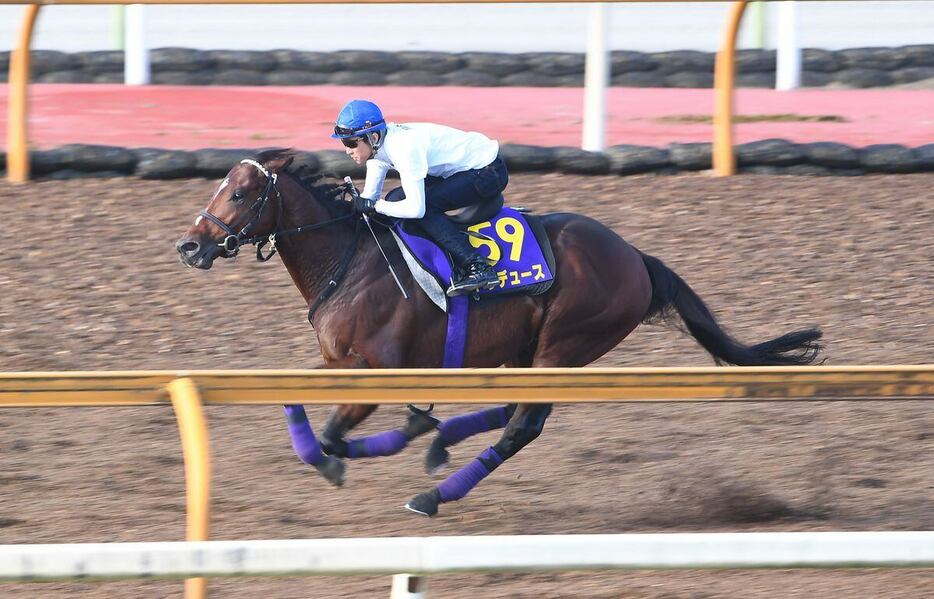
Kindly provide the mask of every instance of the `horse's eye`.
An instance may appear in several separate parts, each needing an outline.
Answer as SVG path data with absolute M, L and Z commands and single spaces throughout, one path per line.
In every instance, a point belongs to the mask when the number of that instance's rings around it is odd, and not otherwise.
M 244 195 L 242 191 L 238 189 L 233 192 L 232 197 L 232 201 L 236 202 L 240 202 L 243 199 Z

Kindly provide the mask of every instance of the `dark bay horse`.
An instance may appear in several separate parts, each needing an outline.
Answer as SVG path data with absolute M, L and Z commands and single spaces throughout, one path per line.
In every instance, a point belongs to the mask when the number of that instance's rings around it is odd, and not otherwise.
M 233 257 L 244 243 L 259 244 L 256 256 L 271 234 L 275 233 L 274 246 L 307 304 L 326 368 L 409 368 L 442 366 L 447 317 L 420 291 L 403 300 L 369 231 L 362 235 L 360 223 L 339 198 L 339 186 L 302 178 L 288 170 L 293 156 L 285 150 L 264 152 L 233 167 L 203 212 L 175 246 L 186 266 L 209 270 L 217 257 Z M 810 329 L 789 333 L 756 345 L 744 345 L 722 330 L 704 302 L 683 280 L 658 259 L 638 251 L 601 223 L 577 214 L 559 213 L 540 216 L 556 256 L 556 281 L 549 291 L 536 297 L 515 295 L 493 300 L 472 301 L 464 363 L 468 367 L 577 367 L 589 364 L 611 350 L 642 322 L 677 315 L 686 329 L 720 364 L 750 365 L 795 365 L 812 363 L 819 350 L 820 330 Z M 447 447 L 476 433 L 505 427 L 500 440 L 432 490 L 415 496 L 405 507 L 423 515 L 436 515 L 439 504 L 460 499 L 498 466 L 540 435 L 552 408 L 549 404 L 519 404 L 487 409 L 439 423 L 426 413 L 415 410 L 403 427 L 364 439 L 346 440 L 343 436 L 378 406 L 340 406 L 332 413 L 322 438 L 327 453 L 323 453 L 301 406 L 285 406 L 294 449 L 305 462 L 314 465 L 334 484 L 342 483 L 343 465 L 339 458 L 387 455 L 401 450 L 413 437 L 438 428 L 426 462 L 430 469 L 446 462 Z M 417 288 L 398 251 L 389 251 L 390 260 L 408 290 Z M 388 232 L 376 226 L 383 248 L 394 245 Z

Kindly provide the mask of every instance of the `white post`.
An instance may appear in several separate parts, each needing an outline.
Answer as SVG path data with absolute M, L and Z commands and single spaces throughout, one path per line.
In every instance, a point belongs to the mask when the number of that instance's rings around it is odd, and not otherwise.
M 423 577 L 407 574 L 397 574 L 393 576 L 390 599 L 426 599 L 426 595 L 427 579 Z
M 145 23 L 144 14 L 144 5 L 134 4 L 127 6 L 125 21 L 126 25 L 125 42 L 125 85 L 147 85 L 150 81 L 150 64 L 144 36 Z
M 777 26 L 778 30 L 777 41 L 776 90 L 791 90 L 800 87 L 801 81 L 801 52 L 798 39 L 797 6 L 797 1 L 787 0 L 778 3 Z
M 607 49 L 608 23 L 608 8 L 606 3 L 591 3 L 587 35 L 587 48 L 585 68 L 585 81 L 582 148 L 589 151 L 602 151 L 605 145 L 605 113 L 606 93 L 610 72 L 609 55 Z

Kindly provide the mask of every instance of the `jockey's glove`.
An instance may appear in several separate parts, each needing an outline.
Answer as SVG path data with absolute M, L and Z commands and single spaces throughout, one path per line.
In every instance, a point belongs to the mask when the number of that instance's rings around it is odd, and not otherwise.
M 375 207 L 376 200 L 367 198 L 357 195 L 352 198 L 352 208 L 355 213 L 369 215 L 375 213 Z

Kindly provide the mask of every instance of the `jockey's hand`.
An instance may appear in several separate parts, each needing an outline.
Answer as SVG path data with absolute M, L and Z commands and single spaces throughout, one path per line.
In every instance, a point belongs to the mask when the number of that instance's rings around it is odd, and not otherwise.
M 375 213 L 375 199 L 369 199 L 358 195 L 353 197 L 351 202 L 353 211 L 358 214 L 369 215 Z

